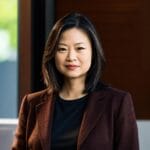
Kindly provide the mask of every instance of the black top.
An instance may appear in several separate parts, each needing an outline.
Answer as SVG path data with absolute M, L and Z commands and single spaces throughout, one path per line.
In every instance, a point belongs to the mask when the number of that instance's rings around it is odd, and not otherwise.
M 87 96 L 74 100 L 65 100 L 61 98 L 58 96 L 55 101 L 55 106 L 53 119 L 52 134 L 52 150 L 76 150 L 77 148 L 77 139 L 79 132 L 80 127 L 83 115 L 84 110 L 87 102 Z

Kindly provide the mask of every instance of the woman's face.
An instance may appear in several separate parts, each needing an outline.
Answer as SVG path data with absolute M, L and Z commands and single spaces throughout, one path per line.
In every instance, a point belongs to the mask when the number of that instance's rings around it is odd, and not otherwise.
M 57 70 L 62 74 L 68 79 L 75 78 L 80 78 L 85 79 L 88 71 L 90 69 L 92 57 L 92 48 L 90 40 L 86 32 L 81 29 L 76 28 L 72 28 L 63 32 L 60 38 L 55 56 L 55 62 Z

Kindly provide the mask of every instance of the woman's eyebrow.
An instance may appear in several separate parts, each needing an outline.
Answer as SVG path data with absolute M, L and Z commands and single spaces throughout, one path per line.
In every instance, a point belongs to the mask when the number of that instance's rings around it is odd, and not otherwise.
M 75 43 L 75 45 L 80 45 L 85 43 L 82 42 L 78 42 L 80 43 Z
M 58 45 L 68 46 L 66 45 L 68 44 L 62 43 L 58 43 Z
M 80 45 L 85 43 L 82 42 L 77 42 L 79 43 L 75 43 L 75 45 Z M 68 46 L 66 45 L 68 44 L 62 43 L 58 43 L 58 45 Z

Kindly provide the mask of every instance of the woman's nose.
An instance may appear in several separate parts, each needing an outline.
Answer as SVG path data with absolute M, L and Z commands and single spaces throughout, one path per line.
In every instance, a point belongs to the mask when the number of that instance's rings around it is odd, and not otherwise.
M 76 59 L 76 52 L 74 50 L 70 50 L 67 55 L 67 59 L 65 60 L 70 61 L 76 61 L 77 57 Z

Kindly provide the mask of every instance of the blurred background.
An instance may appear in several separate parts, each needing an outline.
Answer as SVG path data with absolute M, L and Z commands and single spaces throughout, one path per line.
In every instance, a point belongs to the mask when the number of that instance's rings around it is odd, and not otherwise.
M 17 123 L 18 112 L 19 110 L 22 98 L 27 93 L 34 92 L 43 89 L 44 87 L 41 74 L 41 60 L 45 43 L 49 32 L 54 22 L 65 14 L 71 11 L 78 11 L 88 16 L 93 22 L 98 32 L 102 42 L 107 61 L 105 72 L 102 77 L 105 82 L 108 83 L 117 88 L 128 91 L 132 94 L 137 120 L 139 132 L 140 146 L 140 150 L 148 150 L 150 146 L 149 138 L 150 140 L 150 43 L 150 4 L 148 0 L 88 0 L 62 0 L 64 1 L 56 0 L 20 0 L 22 1 L 14 0 L 0 0 L 0 150 L 9 150 Z

